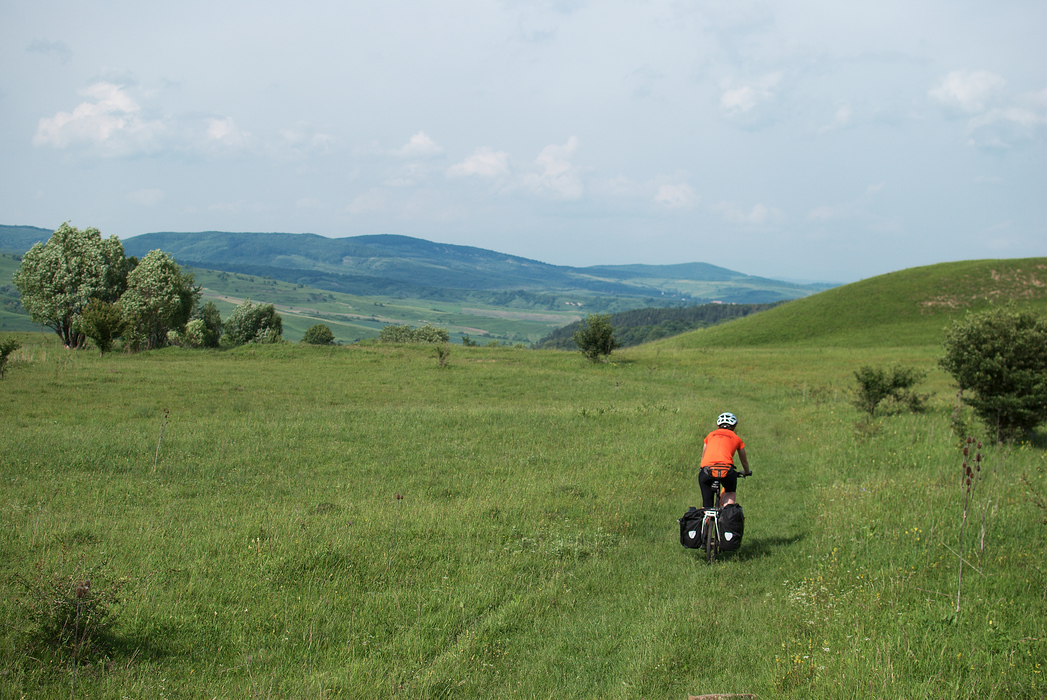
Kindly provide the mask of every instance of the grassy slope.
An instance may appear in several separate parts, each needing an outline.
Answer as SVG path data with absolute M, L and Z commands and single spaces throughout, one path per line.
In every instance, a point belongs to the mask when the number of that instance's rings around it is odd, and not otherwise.
M 872 278 L 793 301 L 761 314 L 665 341 L 675 347 L 743 346 L 789 344 L 816 346 L 833 345 L 853 347 L 900 346 L 936 343 L 944 326 L 965 314 L 1011 298 L 1021 306 L 1047 311 L 1047 258 L 970 261 L 913 268 Z
M 120 585 L 124 599 L 112 665 L 81 670 L 77 697 L 452 697 L 663 698 L 715 692 L 755 693 L 764 698 L 1037 698 L 1047 691 L 1047 561 L 1042 544 L 1044 516 L 1018 478 L 1027 473 L 1033 489 L 1047 494 L 1044 440 L 988 453 L 963 543 L 966 567 L 960 616 L 955 616 L 962 493 L 949 381 L 935 366 L 935 344 L 885 347 L 770 346 L 688 349 L 661 342 L 616 353 L 612 364 L 589 365 L 576 353 L 457 347 L 442 371 L 427 347 L 248 347 L 232 352 L 165 351 L 103 358 L 57 350 L 52 336 L 25 336 L 7 378 L 0 383 L 0 616 L 0 688 L 3 696 L 70 697 L 70 669 L 24 651 L 26 620 L 15 575 L 91 577 L 97 589 Z M 738 413 L 756 475 L 739 488 L 748 519 L 743 550 L 710 568 L 678 545 L 675 519 L 698 498 L 693 466 L 709 419 L 725 408 Z M 925 389 L 936 393 L 927 414 L 882 416 L 873 425 L 860 425 L 847 393 L 856 366 L 899 362 L 930 370 Z
M 785 323 L 770 317 L 784 343 L 774 346 L 757 323 L 725 349 L 689 336 L 615 353 L 612 364 L 590 366 L 575 353 L 458 347 L 442 371 L 427 348 L 243 348 L 234 352 L 165 351 L 103 358 L 55 349 L 53 334 L 26 336 L 0 389 L 0 589 L 0 696 L 70 697 L 70 670 L 24 648 L 25 594 L 14 577 L 90 576 L 98 588 L 121 586 L 124 599 L 111 666 L 82 669 L 76 696 L 486 697 L 647 698 L 716 692 L 750 692 L 773 698 L 1040 698 L 1047 690 L 1047 560 L 1042 543 L 1045 513 L 1031 493 L 1047 494 L 1047 436 L 1004 450 L 989 449 L 962 543 L 965 567 L 960 616 L 955 612 L 963 496 L 950 381 L 935 365 L 939 330 L 949 316 L 920 314 L 919 301 L 954 302 L 958 294 L 999 300 L 1004 290 L 1042 309 L 1033 279 L 1043 261 L 994 261 L 935 266 L 879 278 Z M 739 488 L 748 519 L 743 550 L 710 568 L 676 544 L 675 518 L 697 499 L 693 465 L 708 418 L 725 409 L 738 412 L 756 475 Z M 929 412 L 860 423 L 847 393 L 858 365 L 897 363 L 928 369 Z M 827 322 L 827 312 L 856 314 L 852 323 Z M 821 344 L 798 336 L 798 327 L 821 336 Z M 716 664 L 695 650 L 717 648 Z M 715 595 L 716 613 L 701 601 Z

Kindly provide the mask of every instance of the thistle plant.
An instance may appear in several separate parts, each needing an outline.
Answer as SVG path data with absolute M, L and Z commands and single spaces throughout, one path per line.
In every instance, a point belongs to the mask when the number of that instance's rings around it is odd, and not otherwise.
M 169 409 L 165 409 L 163 415 L 164 417 L 160 429 L 160 434 L 158 439 L 158 443 L 154 459 L 153 471 L 156 471 L 160 449 L 164 432 L 168 422 L 169 414 Z
M 438 362 L 438 367 L 443 368 L 447 366 L 451 353 L 449 344 L 443 343 L 436 346 L 434 354 Z
M 965 491 L 963 510 L 960 530 L 959 553 L 959 568 L 956 613 L 960 612 L 961 604 L 963 569 L 964 560 L 963 555 L 964 533 L 973 489 L 977 482 L 981 469 L 982 455 L 980 451 L 983 443 L 977 442 L 977 450 L 973 458 L 973 468 L 968 460 L 972 445 L 976 443 L 973 437 L 968 436 L 962 449 L 963 458 L 962 463 Z

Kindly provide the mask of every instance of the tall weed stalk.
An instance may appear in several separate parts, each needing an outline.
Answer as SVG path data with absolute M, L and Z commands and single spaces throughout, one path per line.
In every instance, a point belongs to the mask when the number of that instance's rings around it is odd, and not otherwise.
M 165 430 L 168 423 L 169 413 L 169 409 L 164 409 L 164 417 L 160 429 L 159 437 L 154 459 L 153 471 L 156 471 L 160 449 Z
M 964 535 L 973 488 L 977 482 L 981 468 L 982 455 L 980 451 L 982 444 L 977 442 L 977 451 L 973 458 L 973 469 L 968 461 L 971 445 L 975 443 L 974 437 L 968 436 L 962 450 L 963 457 L 962 464 L 964 476 L 965 493 L 963 511 L 960 530 L 959 553 L 958 552 L 959 564 L 957 599 L 955 612 L 959 614 L 961 606 L 963 575 L 963 566 L 964 562 L 963 555 Z

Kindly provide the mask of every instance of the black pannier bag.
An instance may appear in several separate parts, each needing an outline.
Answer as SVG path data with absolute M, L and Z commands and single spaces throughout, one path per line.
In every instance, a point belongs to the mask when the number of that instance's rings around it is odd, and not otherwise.
M 704 510 L 698 509 L 692 506 L 678 521 L 680 525 L 680 541 L 681 545 L 687 548 L 700 548 L 703 546 L 702 537 L 702 524 L 704 516 Z
M 719 519 L 720 528 L 719 546 L 722 551 L 733 551 L 738 549 L 741 543 L 744 529 L 744 514 L 740 505 L 736 504 L 731 504 L 722 507 Z

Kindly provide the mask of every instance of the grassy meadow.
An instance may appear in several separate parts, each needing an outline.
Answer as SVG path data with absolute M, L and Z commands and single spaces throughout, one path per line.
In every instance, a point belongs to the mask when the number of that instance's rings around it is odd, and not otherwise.
M 1034 698 L 1047 694 L 1046 436 L 1000 449 L 987 443 L 962 540 L 961 437 L 953 432 L 955 389 L 936 365 L 937 344 L 851 348 L 828 346 L 687 347 L 683 339 L 616 351 L 610 363 L 591 365 L 578 353 L 455 346 L 441 369 L 431 347 L 364 345 L 344 347 L 256 346 L 218 352 L 169 349 L 133 355 L 65 351 L 49 335 L 18 334 L 21 344 L 0 387 L 0 698 L 304 698 L 679 698 L 705 693 L 754 693 L 761 698 Z M 737 414 L 756 476 L 740 483 L 739 499 L 748 517 L 742 549 L 711 565 L 679 544 L 676 518 L 699 501 L 695 463 L 714 416 L 727 409 Z M 934 395 L 925 414 L 889 413 L 864 421 L 849 401 L 855 368 L 898 363 L 929 370 L 921 389 Z M 50 599 L 91 581 L 86 600 L 110 603 L 113 625 L 91 648 L 51 648 L 40 640 Z M 965 564 L 957 615 L 960 547 Z

